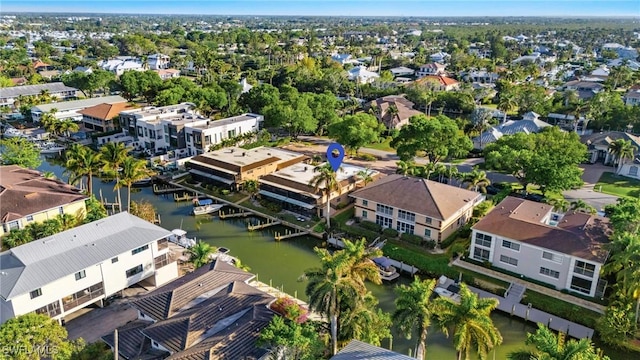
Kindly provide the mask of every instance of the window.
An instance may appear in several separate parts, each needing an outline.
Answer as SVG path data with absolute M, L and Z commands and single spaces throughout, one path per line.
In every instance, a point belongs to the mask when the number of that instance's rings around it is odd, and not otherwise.
M 414 234 L 414 225 L 412 224 L 407 223 L 399 221 L 397 223 L 396 230 L 397 230 L 402 233 L 413 234 Z
M 592 282 L 591 280 L 584 279 L 579 277 L 573 276 L 570 288 L 577 291 L 585 294 L 589 294 L 591 290 Z
M 58 211 L 59 209 L 59 214 L 62 215 L 64 214 L 64 209 L 63 207 L 59 207 Z
M 520 244 L 512 242 L 507 240 L 503 240 L 502 243 L 502 247 L 510 249 L 515 251 L 519 251 L 520 249 Z
M 392 216 L 393 214 L 393 208 L 391 207 L 379 204 L 377 204 L 376 211 L 379 213 Z
M 376 215 L 376 223 L 384 228 L 392 228 L 392 224 L 393 220 L 390 218 L 378 215 Z
M 27 222 L 28 220 L 29 222 L 34 220 L 33 216 L 31 215 L 27 215 L 26 218 Z
M 409 222 L 415 222 L 415 214 L 413 213 L 402 210 L 398 210 L 398 219 L 405 220 Z
M 557 279 L 559 278 L 560 273 L 557 271 L 553 270 L 543 267 L 541 267 L 540 270 L 540 274 Z
M 544 251 L 542 257 L 547 260 L 560 264 L 562 264 L 563 260 L 563 258 L 559 255 Z
M 629 169 L 628 175 L 634 176 L 638 176 L 638 167 L 636 166 L 631 166 Z
M 365 219 L 367 218 L 368 214 L 369 213 L 365 210 L 362 210 L 362 218 Z
M 362 203 L 363 206 L 368 206 L 368 200 L 364 200 L 363 198 Z
M 143 271 L 143 267 L 142 264 L 139 265 L 126 271 L 126 274 L 127 278 L 131 277 Z
M 114 264 L 112 263 L 117 263 L 119 261 L 118 257 L 115 257 L 111 259 L 111 263 Z
M 148 249 L 149 247 L 148 245 L 144 245 L 144 246 L 137 248 L 133 250 L 132 251 L 132 255 L 135 255 Z
M 500 258 L 500 262 L 510 265 L 515 266 L 519 265 L 518 264 L 518 260 L 514 258 L 506 256 L 507 255 L 501 255 Z
M 425 229 L 425 237 L 430 238 L 431 238 L 431 229 Z
M 85 270 L 78 271 L 80 272 L 75 273 L 75 277 L 76 281 L 82 279 L 86 277 L 86 273 Z
M 162 250 L 163 249 L 168 248 L 168 239 L 166 238 L 164 238 L 159 240 L 158 239 L 157 244 L 158 250 Z
M 426 224 L 432 224 L 432 219 L 428 217 L 426 217 L 425 220 Z
M 488 250 L 476 247 L 475 246 L 474 251 L 473 258 L 480 261 L 488 261 L 489 259 L 489 255 L 490 251 Z
M 595 269 L 595 265 L 581 261 L 576 261 L 575 264 L 574 269 L 574 273 L 583 275 L 592 278 L 594 275 Z
M 481 233 L 476 233 L 475 244 L 481 246 L 489 248 L 491 247 L 492 236 Z
M 138 136 L 143 136 L 143 134 L 142 127 L 140 126 L 138 126 L 137 129 Z
M 12 231 L 10 230 L 18 229 L 19 227 L 19 223 L 16 219 L 16 221 L 12 221 L 6 224 L 7 231 Z
M 168 254 L 162 254 L 154 259 L 155 267 L 157 269 L 161 268 L 167 265 L 171 262 L 171 259 L 166 255 Z
M 37 289 L 30 292 L 30 298 L 33 299 L 42 295 L 41 287 Z

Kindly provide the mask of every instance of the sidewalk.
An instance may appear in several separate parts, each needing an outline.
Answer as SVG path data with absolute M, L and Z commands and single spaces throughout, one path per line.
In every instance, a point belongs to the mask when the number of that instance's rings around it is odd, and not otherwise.
M 486 275 L 511 283 L 522 283 L 526 285 L 527 289 L 549 296 L 559 299 L 564 301 L 598 313 L 603 314 L 605 310 L 605 306 L 598 304 L 555 290 L 518 278 L 476 265 L 457 259 L 449 263 L 452 265 Z

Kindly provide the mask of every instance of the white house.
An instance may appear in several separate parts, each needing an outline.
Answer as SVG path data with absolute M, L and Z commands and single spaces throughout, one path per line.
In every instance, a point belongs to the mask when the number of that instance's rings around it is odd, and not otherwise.
M 624 95 L 623 99 L 626 105 L 631 106 L 640 106 L 640 89 L 631 89 Z
M 632 47 L 626 47 L 618 43 L 605 43 L 602 47 L 602 51 L 612 51 L 616 52 L 619 58 L 626 59 L 634 60 L 638 58 L 638 53 L 636 49 Z
M 450 57 L 450 56 L 448 53 L 444 52 L 439 52 L 431 55 L 430 56 L 431 61 L 433 61 L 437 63 L 443 63 L 447 61 Z
M 170 61 L 170 57 L 167 55 L 166 55 L 158 53 L 147 56 L 147 60 L 148 66 L 150 70 L 154 70 L 167 69 L 169 68 Z
M 247 113 L 241 115 L 218 120 L 207 120 L 188 123 L 184 127 L 184 132 L 186 140 L 186 147 L 190 155 L 197 155 L 209 151 L 209 147 L 220 143 L 225 139 L 233 138 L 243 134 L 260 131 L 264 116 L 256 114 Z
M 45 90 L 51 97 L 57 100 L 68 100 L 77 97 L 77 90 L 78 89 L 66 86 L 61 82 L 54 82 L 45 84 L 17 86 L 0 88 L 0 106 L 12 106 L 16 99 L 21 96 L 38 96 Z
M 511 197 L 507 197 L 482 219 L 472 227 L 472 240 L 469 256 L 473 260 L 490 263 L 494 267 L 500 268 L 539 281 L 549 284 L 560 290 L 566 289 L 587 296 L 602 296 L 607 282 L 600 279 L 600 270 L 609 255 L 605 245 L 611 232 L 606 218 L 579 212 L 555 213 L 552 205 Z
M 352 81 L 356 81 L 362 84 L 371 83 L 375 81 L 375 80 L 379 78 L 379 74 L 371 71 L 367 70 L 365 66 L 357 66 L 348 71 L 348 79 Z
M 589 161 L 592 163 L 600 162 L 606 165 L 616 166 L 616 170 L 620 175 L 637 179 L 640 179 L 640 137 L 631 134 L 626 132 L 615 131 L 604 132 L 596 133 L 581 137 L 581 142 L 587 145 L 589 156 Z M 634 148 L 634 155 L 632 159 L 626 159 L 618 169 L 619 162 L 609 150 L 609 145 L 613 142 L 620 139 L 630 142 Z
M 446 65 L 436 62 L 433 63 L 421 65 L 417 73 L 417 75 L 419 78 L 431 75 L 443 75 L 447 73 L 445 71 Z
M 621 59 L 620 58 L 611 60 L 607 63 L 608 68 L 609 67 L 625 66 L 627 67 L 633 71 L 639 71 L 640 69 L 640 62 L 636 61 L 637 60 L 625 59 Z
M 410 76 L 414 75 L 415 71 L 413 69 L 401 66 L 402 67 L 398 67 L 390 69 L 390 71 L 393 75 L 394 77 L 403 76 Z
M 122 75 L 126 71 L 130 70 L 139 71 L 145 71 L 144 65 L 139 59 L 130 57 L 117 57 L 119 58 L 108 60 L 102 60 L 97 63 L 97 66 L 105 70 L 112 72 L 117 76 Z
M 102 305 L 103 299 L 144 280 L 157 287 L 178 277 L 177 266 L 169 251 L 168 240 L 171 232 L 128 213 L 123 212 L 104 219 L 93 222 L 35 241 L 13 248 L 0 254 L 0 321 L 3 322 L 14 317 L 33 312 L 47 315 L 62 322 L 66 315 L 98 302 Z

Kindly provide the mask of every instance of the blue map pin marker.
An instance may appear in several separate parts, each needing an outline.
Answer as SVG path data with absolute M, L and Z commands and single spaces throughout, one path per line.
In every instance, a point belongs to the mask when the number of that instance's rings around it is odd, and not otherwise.
M 338 170 L 342 163 L 344 158 L 345 152 L 343 146 L 338 143 L 331 143 L 327 149 L 326 157 L 332 168 L 335 173 Z

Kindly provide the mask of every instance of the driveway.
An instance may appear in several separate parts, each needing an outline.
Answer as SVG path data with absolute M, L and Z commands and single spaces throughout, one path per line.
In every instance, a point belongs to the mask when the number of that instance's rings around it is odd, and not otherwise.
M 124 325 L 130 321 L 137 319 L 137 310 L 133 309 L 128 303 L 122 302 L 118 304 L 114 303 L 104 308 L 94 308 L 71 320 L 67 321 L 65 327 L 68 332 L 68 338 L 71 339 L 83 338 L 86 343 L 92 343 L 100 340 L 102 336 L 112 333 L 115 329 Z

